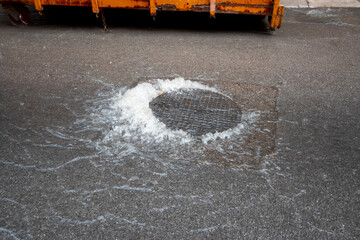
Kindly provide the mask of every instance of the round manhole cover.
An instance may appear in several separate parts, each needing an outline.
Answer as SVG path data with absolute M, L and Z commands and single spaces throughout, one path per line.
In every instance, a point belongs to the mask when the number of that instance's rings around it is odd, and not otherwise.
M 206 90 L 194 89 L 192 90 L 188 90 L 168 92 L 158 96 L 150 102 L 150 107 L 156 117 L 168 127 L 173 130 L 182 130 L 194 136 L 200 136 L 209 133 L 221 132 L 237 126 L 241 121 L 241 112 L 236 103 L 229 98 L 218 93 Z

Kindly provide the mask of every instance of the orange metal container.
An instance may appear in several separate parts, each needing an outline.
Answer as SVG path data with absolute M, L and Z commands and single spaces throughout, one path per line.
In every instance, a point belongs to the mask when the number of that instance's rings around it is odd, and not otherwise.
M 149 10 L 152 16 L 156 16 L 157 11 L 184 11 L 205 12 L 209 12 L 210 16 L 214 17 L 218 13 L 241 14 L 248 14 L 269 16 L 269 20 L 271 29 L 279 28 L 281 26 L 284 7 L 279 4 L 280 0 L 0 0 L 4 7 L 5 6 L 16 4 L 33 5 L 39 12 L 43 10 L 43 6 L 53 5 L 66 6 L 75 6 L 92 7 L 93 13 L 99 13 L 101 8 L 116 8 L 139 9 Z

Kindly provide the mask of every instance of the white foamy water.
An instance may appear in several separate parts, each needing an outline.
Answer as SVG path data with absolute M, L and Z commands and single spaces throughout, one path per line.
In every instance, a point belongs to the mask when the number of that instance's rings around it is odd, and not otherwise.
M 257 112 L 243 112 L 242 116 L 243 122 L 239 124 L 235 127 L 222 132 L 210 133 L 206 134 L 202 136 L 202 142 L 206 144 L 210 141 L 215 141 L 218 139 L 227 139 L 234 135 L 239 135 L 245 132 L 247 127 L 249 127 L 248 124 L 257 120 L 260 114 Z
M 196 139 L 182 130 L 171 130 L 163 123 L 156 118 L 149 105 L 152 100 L 158 96 L 166 92 L 185 90 L 199 89 L 211 91 L 220 93 L 216 89 L 197 82 L 190 81 L 180 77 L 173 80 L 155 80 L 151 83 L 142 83 L 133 88 L 128 90 L 124 93 L 120 93 L 115 97 L 112 109 L 120 113 L 118 123 L 113 126 L 113 128 L 105 138 L 106 139 L 112 138 L 115 135 L 120 135 L 125 138 L 138 138 L 144 141 L 150 141 L 161 142 L 166 140 L 171 141 L 175 141 L 183 144 L 192 142 Z M 206 144 L 212 140 L 229 138 L 235 134 L 241 134 L 247 124 L 244 122 L 233 128 L 223 132 L 209 133 L 205 135 L 200 139 Z M 245 112 L 244 119 L 248 120 L 255 117 L 256 114 L 252 113 L 248 116 Z
M 182 78 L 176 78 L 172 80 L 154 80 L 139 84 L 132 88 L 122 88 L 118 90 L 104 91 L 100 90 L 97 98 L 88 102 L 87 109 L 88 114 L 84 118 L 77 121 L 78 126 L 92 136 L 89 146 L 97 151 L 99 158 L 90 161 L 95 166 L 119 166 L 114 174 L 118 174 L 121 168 L 132 167 L 142 168 L 152 176 L 165 173 L 170 169 L 174 171 L 181 170 L 187 161 L 201 162 L 207 164 L 214 164 L 215 159 L 221 159 L 228 162 L 239 161 L 236 159 L 249 159 L 257 154 L 252 148 L 248 146 L 249 137 L 261 130 L 260 125 L 264 112 L 254 109 L 242 109 L 241 122 L 235 127 L 222 132 L 204 134 L 200 137 L 191 135 L 181 130 L 176 131 L 172 130 L 154 116 L 149 105 L 152 100 L 164 92 L 197 89 L 201 89 L 216 92 L 228 97 L 215 88 L 196 82 L 189 81 Z

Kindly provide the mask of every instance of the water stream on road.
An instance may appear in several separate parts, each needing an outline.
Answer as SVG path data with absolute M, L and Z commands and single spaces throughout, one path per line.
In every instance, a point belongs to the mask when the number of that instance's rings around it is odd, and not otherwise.
M 50 216 L 46 223 L 50 228 L 55 229 L 59 224 L 80 227 L 100 223 L 115 222 L 119 225 L 149 230 L 159 228 L 164 225 L 162 214 L 175 213 L 181 209 L 192 209 L 191 212 L 199 211 L 205 221 L 195 226 L 189 226 L 184 222 L 182 227 L 190 229 L 207 229 L 207 222 L 217 221 L 217 214 L 222 213 L 240 211 L 253 205 L 252 200 L 240 197 L 236 209 L 224 206 L 207 215 L 203 210 L 215 203 L 213 199 L 233 194 L 232 187 L 237 188 L 237 183 L 251 184 L 252 181 L 261 181 L 267 173 L 260 170 L 253 174 L 245 174 L 244 168 L 258 169 L 255 163 L 261 163 L 261 146 L 256 141 L 269 138 L 266 127 L 259 125 L 265 112 L 249 109 L 242 109 L 241 123 L 233 128 L 221 133 L 208 133 L 199 139 L 181 130 L 174 131 L 169 129 L 154 117 L 149 106 L 150 101 L 164 92 L 186 89 L 203 89 L 223 94 L 215 88 L 199 83 L 178 78 L 173 80 L 156 80 L 140 83 L 133 88 L 116 89 L 113 85 L 96 80 L 103 85 L 95 94 L 85 95 L 74 95 L 74 99 L 55 96 L 46 96 L 46 107 L 40 106 L 38 112 L 47 112 L 49 108 L 62 112 L 70 118 L 67 122 L 63 120 L 46 122 L 34 113 L 26 120 L 15 124 L 9 120 L 6 128 L 0 135 L 8 142 L 7 149 L 12 149 L 12 153 L 3 152 L 13 157 L 7 160 L 3 159 L 2 164 L 31 173 L 33 189 L 41 187 L 41 197 L 47 201 L 35 202 L 31 209 L 41 209 L 43 215 Z M 260 135 L 265 137 L 248 144 L 248 138 Z M 237 225 L 225 224 L 221 228 L 237 228 Z M 139 205 L 144 206 L 141 211 L 134 215 Z M 21 102 L 18 107 L 26 109 L 27 105 Z M 49 199 L 56 191 L 56 201 Z M 13 232 L 19 236 L 27 231 Z M 49 176 L 57 180 L 48 181 Z M 269 167 L 261 164 L 261 168 Z M 221 191 L 213 190 L 221 187 Z M 3 115 L 4 119 L 11 117 Z M 77 211 L 83 211 L 79 216 Z M 6 204 L 13 203 L 6 200 Z M 260 188 L 269 188 L 265 185 Z
M 243 111 L 242 122 L 233 128 L 219 133 L 209 133 L 201 136 L 201 141 L 181 130 L 171 130 L 154 116 L 149 106 L 150 101 L 164 92 L 188 89 L 205 89 L 210 91 L 219 92 L 215 89 L 197 82 L 188 81 L 181 78 L 171 80 L 156 80 L 151 83 L 142 83 L 131 89 L 121 89 L 120 92 L 109 98 L 98 102 L 97 110 L 90 113 L 87 126 L 94 129 L 103 128 L 103 137 L 95 142 L 96 148 L 99 152 L 109 156 L 115 154 L 117 159 L 134 154 L 137 155 L 140 153 L 144 155 L 153 154 L 162 159 L 178 159 L 202 162 L 207 162 L 218 155 L 211 156 L 210 152 L 216 152 L 225 156 L 230 153 L 236 156 L 247 155 L 247 152 L 242 151 L 242 145 L 245 139 L 250 132 L 255 131 L 255 127 L 251 125 L 259 119 L 259 112 L 253 111 Z

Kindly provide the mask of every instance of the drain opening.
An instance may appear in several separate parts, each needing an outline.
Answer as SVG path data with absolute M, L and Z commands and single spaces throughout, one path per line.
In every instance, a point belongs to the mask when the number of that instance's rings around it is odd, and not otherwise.
M 241 111 L 235 102 L 229 98 L 218 93 L 206 90 L 198 89 L 194 89 L 190 90 L 174 91 L 163 93 L 150 102 L 150 107 L 154 115 L 169 128 L 172 130 L 182 130 L 194 136 L 200 136 L 209 133 L 222 132 L 234 127 L 241 123 Z

